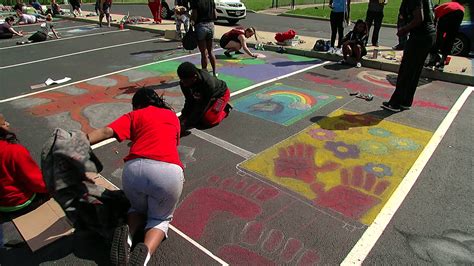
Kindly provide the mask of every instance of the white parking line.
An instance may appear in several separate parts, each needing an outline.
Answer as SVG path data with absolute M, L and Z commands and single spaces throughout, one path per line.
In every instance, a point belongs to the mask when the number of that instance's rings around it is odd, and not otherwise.
M 13 68 L 16 67 L 26 65 L 53 60 L 66 57 L 93 52 L 103 50 L 119 47 L 124 46 L 140 43 L 154 41 L 161 39 L 162 38 L 151 38 L 153 39 L 149 39 L 131 42 L 114 45 L 103 47 L 86 50 L 63 55 L 46 58 L 17 64 L 4 66 L 0 67 L 0 70 L 5 69 Z
M 468 87 L 458 99 L 437 129 L 428 143 L 405 177 L 403 179 L 371 225 L 366 229 L 364 233 L 340 265 L 361 265 L 368 255 L 401 205 L 420 175 L 422 171 L 440 143 L 457 115 L 468 98 L 474 90 L 474 87 Z
M 80 35 L 76 36 L 50 40 L 42 42 L 37 42 L 28 44 L 12 46 L 0 48 L 0 50 L 4 50 L 11 49 L 19 48 L 34 45 L 39 45 L 54 42 L 69 40 L 79 38 L 87 37 L 97 35 L 103 35 L 113 33 L 126 32 L 130 30 L 128 29 L 124 29 L 122 30 L 118 30 L 101 32 L 89 34 Z

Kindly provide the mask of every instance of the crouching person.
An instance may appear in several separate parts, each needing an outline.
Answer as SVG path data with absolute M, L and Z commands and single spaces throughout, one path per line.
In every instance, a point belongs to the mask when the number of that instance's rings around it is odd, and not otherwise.
M 184 181 L 183 166 L 180 160 L 177 147 L 179 143 L 180 126 L 179 121 L 175 113 L 168 104 L 151 89 L 143 88 L 136 92 L 132 99 L 133 111 L 123 115 L 107 126 L 96 130 L 88 134 L 90 143 L 94 144 L 103 140 L 114 137 L 119 141 L 131 140 L 130 153 L 124 158 L 125 164 L 122 179 L 122 187 L 131 205 L 128 215 L 128 224 L 118 229 L 114 234 L 111 252 L 111 262 L 115 265 L 146 265 L 157 248 L 167 236 L 168 229 L 181 193 Z M 144 237 L 139 235 L 145 230 Z M 131 247 L 135 247 L 130 254 Z
M 178 67 L 177 72 L 180 79 L 180 83 L 181 89 L 185 98 L 185 102 L 184 107 L 181 112 L 180 120 L 182 132 L 186 130 L 197 126 L 202 127 L 211 127 L 220 123 L 223 119 L 227 117 L 232 108 L 229 103 L 230 97 L 230 91 L 224 81 L 218 79 L 210 74 L 206 71 L 198 69 L 195 65 L 189 62 L 184 62 Z
M 37 208 L 50 198 L 44 181 L 43 180 L 41 170 L 25 147 L 20 144 L 15 134 L 9 130 L 9 124 L 1 113 L 0 115 L 0 224 L 10 221 Z

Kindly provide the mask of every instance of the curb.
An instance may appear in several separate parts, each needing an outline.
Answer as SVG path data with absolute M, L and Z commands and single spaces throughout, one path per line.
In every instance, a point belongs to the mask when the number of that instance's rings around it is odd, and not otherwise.
M 278 16 L 289 17 L 307 19 L 312 20 L 329 21 L 329 19 L 327 18 L 310 16 L 306 15 L 290 14 L 286 13 L 282 13 L 277 15 Z M 395 24 L 390 24 L 382 23 L 382 26 L 385 27 L 393 28 L 397 28 L 397 25 Z M 352 23 L 355 23 L 355 21 L 352 21 Z
M 474 76 L 470 76 L 446 72 L 442 72 L 423 69 L 420 77 L 443 81 L 466 85 L 474 86 Z M 343 57 L 335 54 L 329 54 L 326 52 L 322 52 L 309 50 L 305 50 L 289 47 L 284 47 L 286 53 L 320 59 L 330 61 L 339 61 Z M 398 73 L 399 63 L 383 62 L 371 59 L 363 59 L 361 63 L 365 67 L 380 70 Z M 146 31 L 156 33 L 160 35 L 164 35 L 166 30 L 144 28 L 138 25 L 125 24 L 123 28 L 141 31 Z M 276 52 L 283 46 L 263 44 L 265 50 Z M 91 23 L 91 19 L 79 18 L 74 18 L 66 16 L 60 16 L 61 18 Z M 119 27 L 119 23 L 113 21 L 110 26 Z M 248 46 L 254 48 L 256 43 L 248 43 Z M 214 37 L 214 41 L 219 42 L 220 39 Z

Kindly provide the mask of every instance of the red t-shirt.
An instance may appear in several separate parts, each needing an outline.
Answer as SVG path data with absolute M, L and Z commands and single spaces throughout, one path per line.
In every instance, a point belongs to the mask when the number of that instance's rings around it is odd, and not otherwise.
M 130 152 L 123 160 L 126 161 L 138 158 L 146 158 L 176 164 L 184 168 L 180 160 L 177 148 L 179 144 L 180 130 L 180 125 L 179 120 L 173 111 L 167 109 L 150 106 L 145 108 L 133 111 L 122 116 L 107 126 L 112 128 L 119 142 L 128 139 L 132 141 Z
M 464 14 L 464 7 L 460 4 L 456 2 L 447 2 L 436 7 L 435 10 L 435 17 L 439 19 L 440 18 L 447 14 L 457 10 L 461 10 Z
M 26 148 L 19 144 L 12 144 L 0 139 L 0 207 L 12 207 L 20 205 L 24 203 L 32 197 L 34 193 L 47 193 L 47 189 L 42 176 L 41 170 L 31 156 Z

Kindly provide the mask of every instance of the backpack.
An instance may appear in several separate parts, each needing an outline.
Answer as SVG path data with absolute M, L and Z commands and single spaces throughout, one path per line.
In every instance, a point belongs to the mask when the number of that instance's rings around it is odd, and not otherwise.
M 316 51 L 327 51 L 326 48 L 326 44 L 324 40 L 320 39 L 318 40 L 317 40 L 313 47 L 313 50 Z
M 193 50 L 197 48 L 198 44 L 197 35 L 192 26 L 190 26 L 188 31 L 187 31 L 182 39 L 182 44 L 184 49 L 187 50 Z

